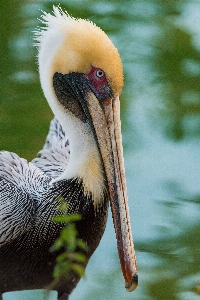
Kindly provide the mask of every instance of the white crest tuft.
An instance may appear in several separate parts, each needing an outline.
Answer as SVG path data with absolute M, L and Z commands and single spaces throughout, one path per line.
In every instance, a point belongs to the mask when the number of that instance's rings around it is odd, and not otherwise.
M 53 6 L 53 15 L 49 13 L 42 11 L 43 15 L 42 14 L 41 19 L 39 19 L 44 26 L 42 27 L 38 27 L 37 30 L 34 31 L 34 40 L 37 41 L 33 44 L 36 46 L 40 46 L 42 40 L 45 32 L 59 27 L 62 28 L 65 26 L 66 26 L 66 21 L 68 24 L 67 23 L 68 27 L 70 24 L 69 20 L 76 20 L 76 19 L 70 16 L 67 12 L 68 11 L 63 11 L 61 7 L 59 6 Z

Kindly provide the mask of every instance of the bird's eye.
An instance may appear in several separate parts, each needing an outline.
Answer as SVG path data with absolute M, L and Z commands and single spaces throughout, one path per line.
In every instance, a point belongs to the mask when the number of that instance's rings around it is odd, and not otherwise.
M 104 76 L 104 72 L 100 69 L 99 68 L 96 72 L 96 76 L 99 78 L 103 77 Z

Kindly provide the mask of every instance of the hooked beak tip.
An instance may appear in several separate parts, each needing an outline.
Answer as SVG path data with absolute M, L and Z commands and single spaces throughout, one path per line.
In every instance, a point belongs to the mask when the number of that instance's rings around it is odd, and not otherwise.
M 132 278 L 131 282 L 130 283 L 126 283 L 125 287 L 127 292 L 131 292 L 135 290 L 137 288 L 138 284 L 138 275 L 136 272 Z

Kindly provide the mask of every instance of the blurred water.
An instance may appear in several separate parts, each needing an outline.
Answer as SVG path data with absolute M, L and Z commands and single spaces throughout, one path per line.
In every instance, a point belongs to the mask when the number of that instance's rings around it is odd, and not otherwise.
M 125 87 L 121 97 L 124 152 L 132 229 L 136 250 L 139 269 L 139 286 L 134 293 L 126 293 L 117 255 L 117 251 L 112 219 L 110 214 L 106 230 L 100 245 L 91 259 L 86 270 L 86 278 L 82 279 L 70 298 L 71 300 L 100 299 L 194 299 L 199 297 L 195 288 L 200 283 L 198 270 L 200 246 L 198 239 L 200 219 L 199 199 L 200 191 L 200 156 L 199 115 L 198 106 L 191 111 L 191 104 L 186 96 L 186 92 L 197 95 L 195 102 L 199 105 L 198 79 L 192 87 L 188 86 L 183 96 L 180 92 L 179 100 L 184 98 L 187 103 L 186 111 L 181 100 L 176 108 L 177 90 L 184 90 L 180 82 L 185 82 L 185 73 L 176 87 L 168 78 L 164 81 L 160 69 L 165 64 L 157 65 L 162 57 L 167 61 L 171 45 L 165 36 L 166 24 L 175 26 L 173 22 L 181 27 L 180 40 L 184 35 L 183 45 L 192 47 L 189 42 L 197 47 L 188 52 L 194 67 L 189 64 L 189 70 L 193 80 L 199 76 L 198 65 L 198 48 L 200 44 L 200 3 L 193 1 L 170 1 L 164 4 L 158 1 L 111 1 L 107 2 L 97 1 L 60 1 L 61 5 L 76 17 L 89 18 L 103 28 L 116 44 L 121 55 L 125 71 Z M 51 11 L 53 1 L 19 1 L 15 6 L 2 0 L 1 12 L 4 16 L 4 26 L 1 26 L 1 96 L 0 100 L 1 110 L 0 122 L 1 148 L 16 152 L 30 160 L 41 147 L 48 129 L 48 123 L 52 115 L 41 93 L 38 81 L 37 68 L 34 57 L 36 53 L 32 46 L 31 31 L 40 23 L 36 20 L 40 15 L 40 9 Z M 189 58 L 182 48 L 179 53 L 185 56 L 181 64 Z M 169 138 L 165 133 L 171 131 L 178 139 Z M 172 36 L 177 28 L 170 27 Z M 174 45 L 174 55 L 179 58 Z M 164 40 L 158 45 L 159 36 Z M 159 47 L 165 47 L 163 53 Z M 187 28 L 188 36 L 183 31 Z M 176 131 L 181 130 L 181 137 Z M 186 38 L 191 35 L 191 40 Z

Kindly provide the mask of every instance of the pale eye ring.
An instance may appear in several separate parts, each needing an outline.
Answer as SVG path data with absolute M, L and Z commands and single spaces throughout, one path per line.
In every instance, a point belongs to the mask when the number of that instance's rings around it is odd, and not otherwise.
M 104 74 L 103 70 L 99 69 L 96 71 L 96 75 L 98 78 L 102 78 L 104 75 Z

